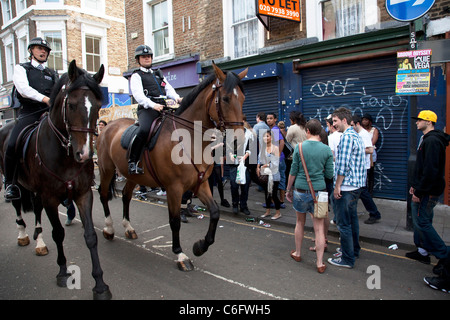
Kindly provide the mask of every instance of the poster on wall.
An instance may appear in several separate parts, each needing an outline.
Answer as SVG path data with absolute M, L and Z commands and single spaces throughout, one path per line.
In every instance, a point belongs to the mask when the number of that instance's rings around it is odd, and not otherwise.
M 423 50 L 418 50 L 397 52 L 397 64 L 398 68 L 396 78 L 396 95 L 425 95 L 429 93 L 430 83 L 430 75 L 431 59 L 432 49 L 425 49 Z

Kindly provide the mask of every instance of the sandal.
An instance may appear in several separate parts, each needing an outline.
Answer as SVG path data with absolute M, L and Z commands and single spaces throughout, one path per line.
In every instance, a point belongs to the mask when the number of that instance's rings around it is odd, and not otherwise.
M 294 255 L 295 251 L 296 250 L 292 250 L 290 254 L 291 258 L 298 262 L 302 261 L 301 260 L 301 256 L 298 256 Z

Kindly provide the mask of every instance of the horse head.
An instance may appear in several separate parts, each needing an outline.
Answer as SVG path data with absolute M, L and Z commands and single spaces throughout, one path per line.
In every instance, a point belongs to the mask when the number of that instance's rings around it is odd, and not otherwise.
M 212 64 L 216 78 L 216 82 L 212 85 L 213 95 L 215 95 L 214 101 L 211 101 L 208 111 L 211 119 L 219 130 L 224 131 L 224 129 L 243 129 L 243 113 L 242 108 L 245 98 L 241 80 L 247 75 L 248 69 L 247 68 L 237 75 L 232 72 L 225 73 L 213 62 Z M 215 108 L 210 106 L 215 104 Z
M 96 125 L 98 118 L 98 114 L 102 104 L 102 92 L 99 85 L 103 79 L 104 73 L 104 66 L 102 65 L 97 73 L 92 76 L 84 70 L 77 67 L 75 59 L 69 65 L 68 73 L 62 76 L 54 91 L 55 97 L 52 97 L 53 104 L 49 119 L 55 123 L 54 127 L 58 130 L 60 135 L 64 136 L 67 142 L 65 146 L 69 155 L 71 146 L 74 158 L 78 162 L 84 162 L 92 158 L 94 151 L 93 137 L 96 133 Z

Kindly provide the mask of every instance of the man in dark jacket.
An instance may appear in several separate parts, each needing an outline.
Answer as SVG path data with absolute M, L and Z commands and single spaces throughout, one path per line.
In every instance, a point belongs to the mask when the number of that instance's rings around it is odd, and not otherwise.
M 407 253 L 406 257 L 417 260 L 424 263 L 429 264 L 430 260 L 429 253 L 440 259 L 446 259 L 450 252 L 450 250 L 434 228 L 432 224 L 433 220 L 433 210 L 445 188 L 445 150 L 449 143 L 450 137 L 448 134 L 434 128 L 437 120 L 437 116 L 433 111 L 425 110 L 420 112 L 416 119 L 417 129 L 423 132 L 417 151 L 417 157 L 411 187 L 409 192 L 412 196 L 411 208 L 414 231 L 414 242 L 418 249 L 415 251 Z

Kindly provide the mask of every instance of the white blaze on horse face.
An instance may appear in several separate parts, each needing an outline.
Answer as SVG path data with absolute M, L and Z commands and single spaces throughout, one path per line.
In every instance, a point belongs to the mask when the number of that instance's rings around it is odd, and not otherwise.
M 236 88 L 234 88 L 233 92 L 236 97 L 239 97 L 238 92 Z
M 91 140 L 91 134 L 87 133 L 87 138 L 86 143 L 83 147 L 81 158 L 83 160 L 87 160 L 89 159 Z M 91 110 L 92 108 L 92 104 L 90 101 L 88 96 L 86 96 L 85 99 L 85 105 L 87 113 L 87 119 L 90 119 Z

